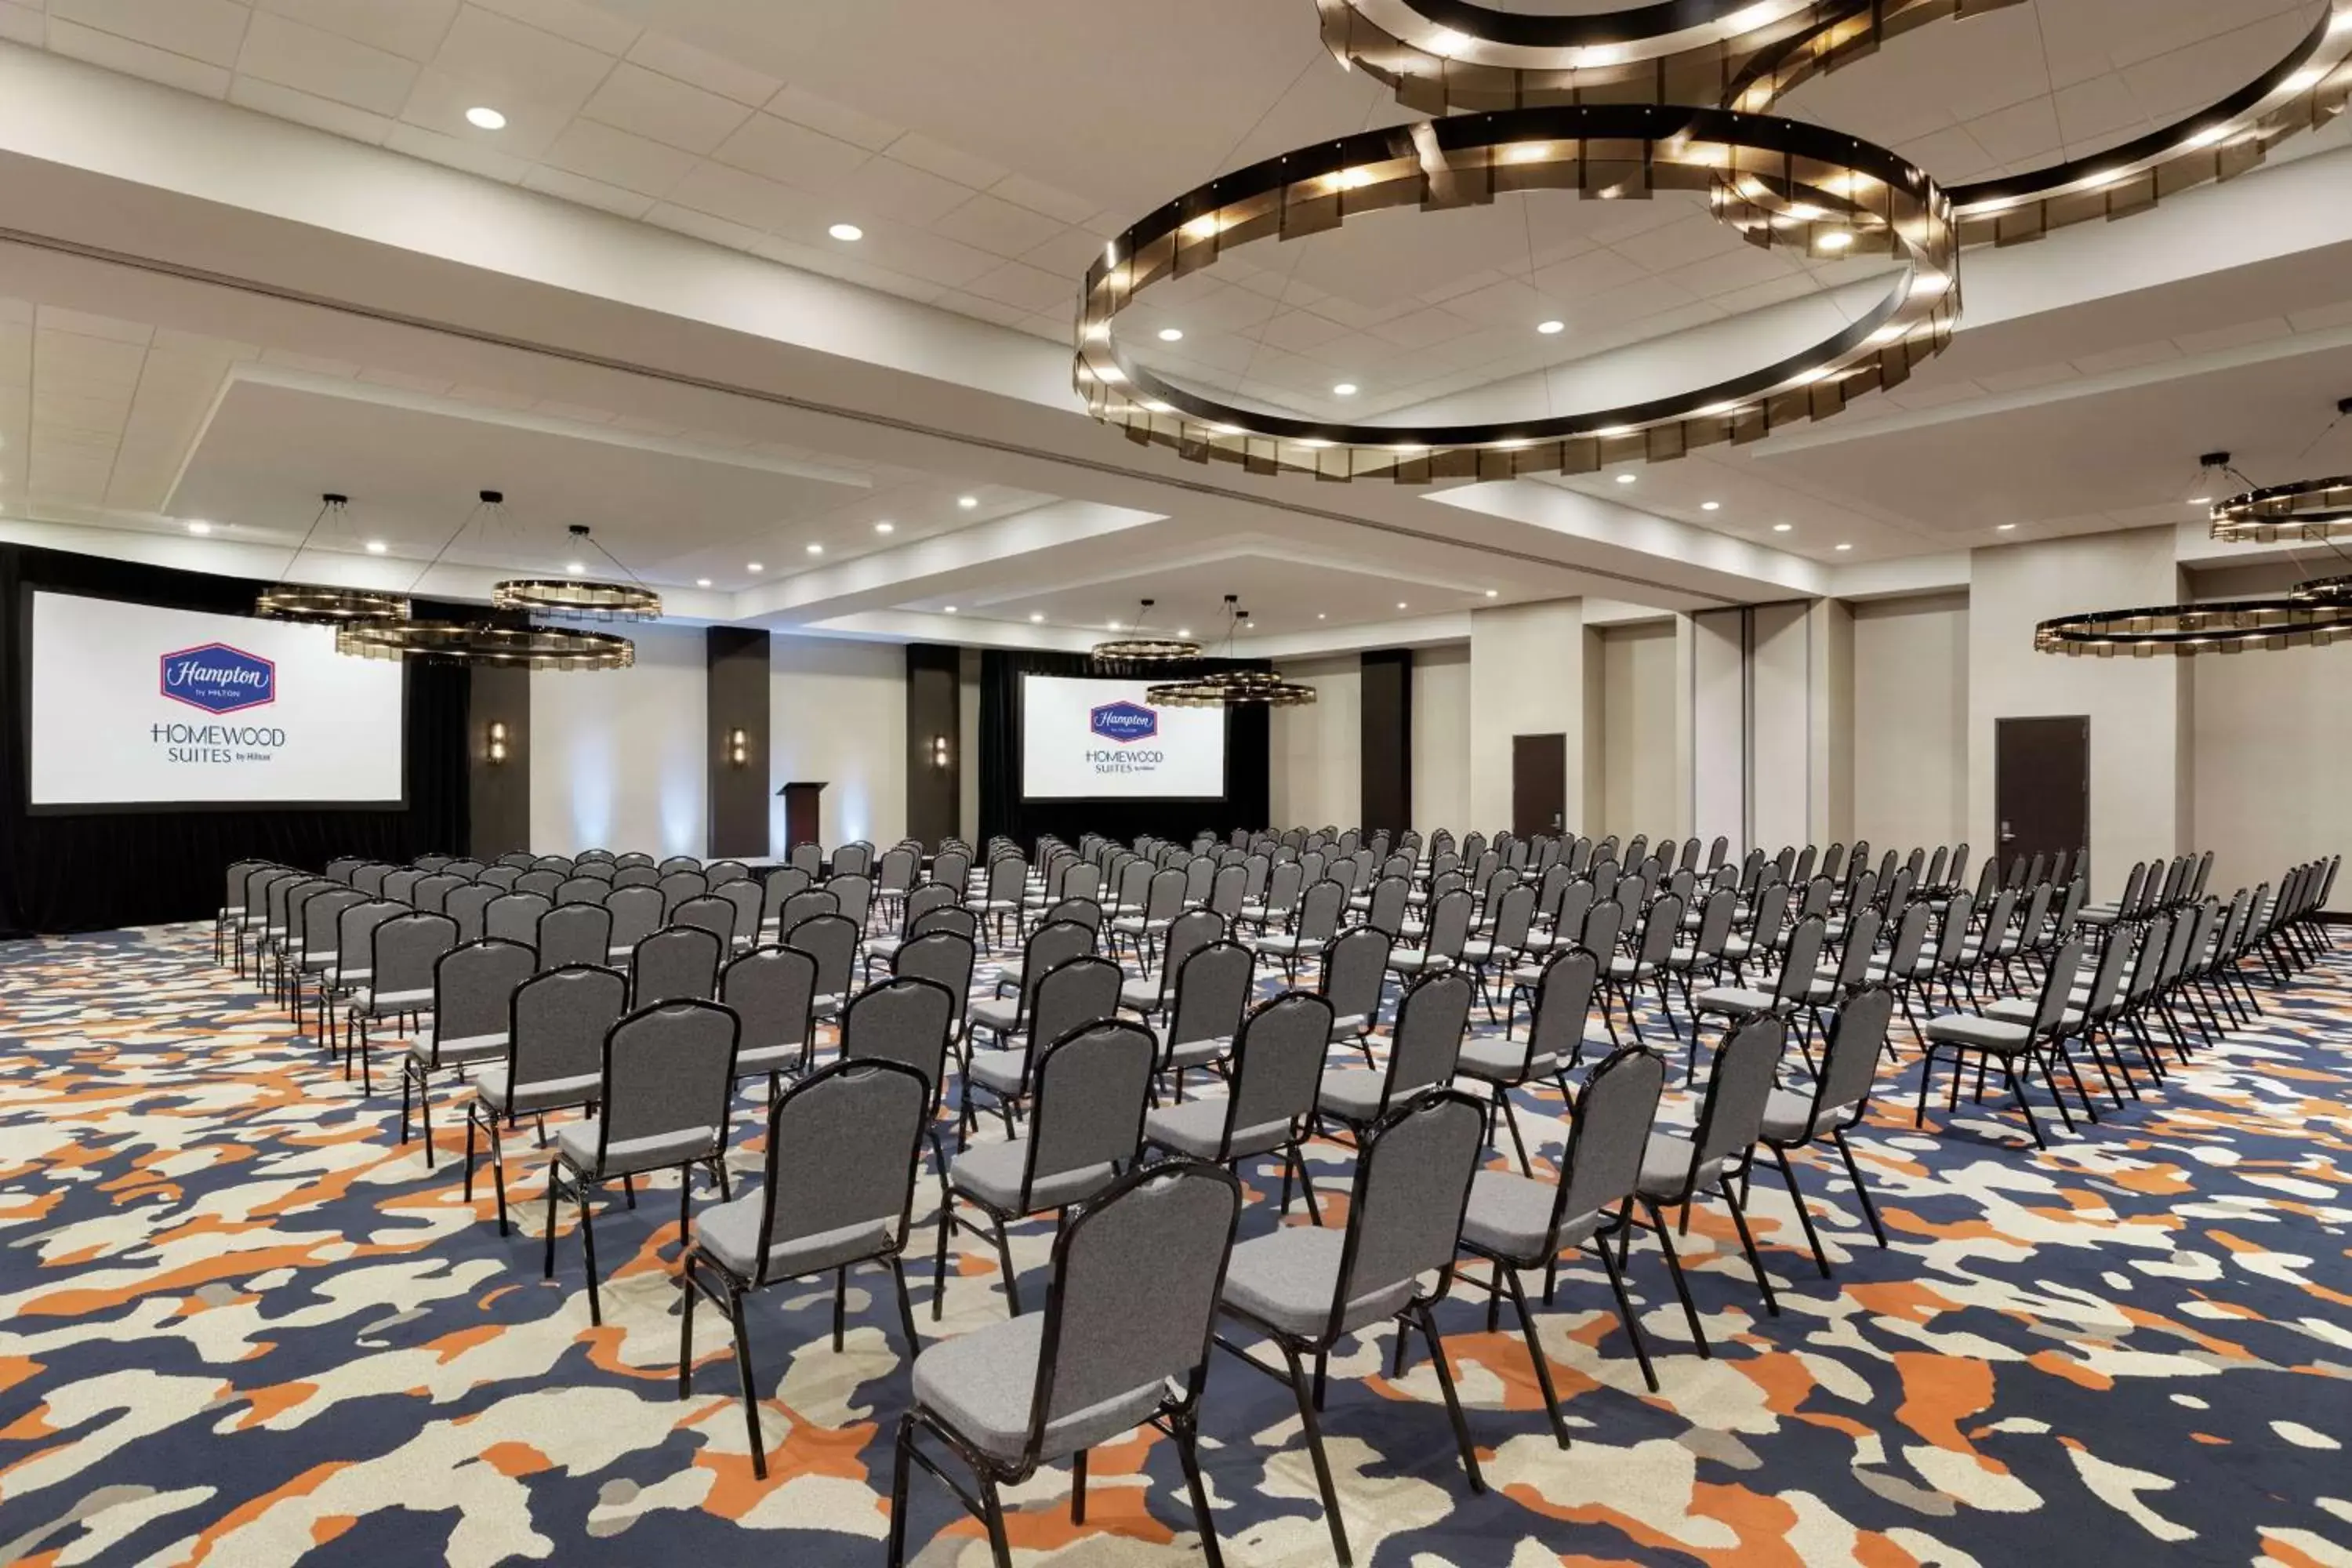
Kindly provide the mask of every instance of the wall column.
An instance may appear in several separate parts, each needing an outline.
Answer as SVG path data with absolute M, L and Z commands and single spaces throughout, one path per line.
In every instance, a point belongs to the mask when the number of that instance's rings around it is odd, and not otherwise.
M 1564 824 L 1574 828 L 1587 820 L 1587 681 L 1583 600 L 1571 599 L 1475 610 L 1472 615 L 1470 820 L 1463 826 L 1492 832 L 1512 826 L 1515 737 L 1558 733 L 1565 736 Z
M 953 646 L 910 644 L 906 647 L 906 703 L 907 833 L 931 847 L 960 831 L 965 745 L 961 710 L 961 650 Z
M 496 667 L 476 663 L 468 670 L 470 688 L 467 717 L 469 840 L 464 851 L 478 858 L 491 859 L 503 853 L 534 848 L 530 841 L 530 672 L 527 667 Z M 494 736 L 494 724 L 504 729 Z
M 713 857 L 763 857 L 772 853 L 769 840 L 770 710 L 769 693 L 770 633 L 733 626 L 706 627 L 708 815 L 708 854 Z
M 1366 651 L 1361 657 L 1360 690 L 1360 826 L 1367 835 L 1385 829 L 1399 836 L 1412 826 L 1412 651 L 1407 648 Z

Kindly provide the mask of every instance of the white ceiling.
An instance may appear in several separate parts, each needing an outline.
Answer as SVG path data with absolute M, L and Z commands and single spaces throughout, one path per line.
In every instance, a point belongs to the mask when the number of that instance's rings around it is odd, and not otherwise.
M 1949 585 L 1951 552 L 2073 531 L 2186 521 L 2196 452 L 2226 446 L 2262 479 L 2352 462 L 2352 435 L 2319 436 L 2352 377 L 2352 156 L 2340 128 L 2298 144 L 2305 161 L 2168 202 L 2156 213 L 1968 259 L 1963 331 L 1943 360 L 1817 427 L 1681 461 L 1473 493 L 1261 479 L 1132 447 L 1073 413 L 1064 351 L 1078 272 L 1131 216 L 1225 167 L 1402 115 L 1321 49 L 1309 0 L 1203 0 L 1179 9 L 1048 0 L 0 0 L 0 36 L 106 68 L 111 97 L 64 62 L 0 49 L 0 73 L 34 62 L 57 76 L 38 118 L 68 144 L 78 122 L 189 154 L 215 121 L 289 172 L 263 198 L 173 207 L 170 167 L 99 177 L 13 142 L 0 106 L 0 210 L 108 219 L 164 262 L 562 348 L 553 357 L 314 310 L 224 286 L 0 246 L 0 506 L 12 517 L 179 542 L 200 517 L 224 570 L 273 570 L 331 489 L 354 497 L 340 554 L 378 537 L 392 564 L 429 558 L 482 487 L 509 493 L 508 533 L 461 542 L 450 559 L 483 570 L 576 559 L 562 527 L 583 521 L 635 571 L 670 590 L 713 583 L 694 616 L 853 634 L 1084 643 L 1154 595 L 1161 626 L 1210 629 L 1223 592 L 1243 594 L 1263 636 L 1307 640 L 1576 592 L 1664 605 L 1835 590 L 1840 569 L 1912 566 L 1916 587 Z M 1769 312 L 1831 309 L 1865 263 L 1822 266 L 1744 246 L 1685 198 L 1602 204 L 1548 193 L 1460 213 L 1381 213 L 1339 234 L 1251 247 L 1151 294 L 1120 325 L 1140 357 L 1197 384 L 1326 415 L 1375 418 L 1443 399 L 1555 395 L 1583 366 Z M 2220 95 L 2279 58 L 2317 16 L 2319 0 L 2033 0 L 1961 23 L 1927 27 L 1791 98 L 1790 110 L 1889 141 L 1946 178 L 1974 178 L 2093 149 Z M 230 103 L 168 120 L 128 75 Z M 883 291 L 809 290 L 786 267 Z M 464 123 L 477 102 L 509 115 L 496 134 Z M 326 194 L 380 216 L 362 233 Z M 836 220 L 866 229 L 856 246 L 824 237 Z M 599 292 L 598 266 L 640 290 Z M 602 354 L 659 374 L 581 364 Z

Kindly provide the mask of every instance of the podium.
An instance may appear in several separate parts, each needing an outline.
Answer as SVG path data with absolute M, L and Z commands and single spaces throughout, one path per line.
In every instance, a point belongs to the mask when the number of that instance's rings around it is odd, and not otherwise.
M 821 819 L 820 796 L 826 784 L 823 782 L 792 782 L 782 785 L 774 793 L 785 800 L 786 815 L 784 850 L 802 843 L 821 844 L 820 828 Z

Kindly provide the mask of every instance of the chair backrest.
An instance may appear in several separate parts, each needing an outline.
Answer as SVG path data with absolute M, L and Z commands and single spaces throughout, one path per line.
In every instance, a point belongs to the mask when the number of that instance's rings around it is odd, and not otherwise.
M 919 861 L 919 851 L 912 846 L 898 845 L 882 853 L 877 868 L 876 880 L 877 890 L 895 895 L 904 893 L 912 888 Z
M 960 905 L 947 905 L 928 910 L 908 921 L 906 939 L 910 942 L 935 931 L 951 932 L 976 943 L 978 939 L 979 917 L 971 910 Z
M 1107 1413 L 1129 1414 L 1138 1424 L 1169 1401 L 1170 1384 L 1182 1386 L 1181 1405 L 1194 1405 L 1205 1380 L 1209 1344 L 1242 1200 L 1240 1184 L 1230 1173 L 1202 1162 L 1180 1159 L 1133 1171 L 1062 1227 L 1055 1240 L 1024 1458 L 1042 1460 L 1098 1439 Z
M 1345 885 L 1334 879 L 1325 879 L 1309 883 L 1300 899 L 1293 929 L 1302 947 L 1328 942 L 1337 932 L 1349 895 Z M 1399 905 L 1398 923 L 1402 921 L 1402 904 Z M 1387 927 L 1391 934 L 1394 934 L 1394 927 Z
M 414 868 L 404 868 L 388 872 L 383 882 L 381 890 L 383 898 L 413 905 L 414 889 L 427 874 Z M 282 887 L 298 873 L 289 873 L 279 879 L 277 885 Z
M 677 908 L 689 899 L 701 896 L 709 891 L 709 883 L 699 870 L 680 870 L 668 871 L 661 875 L 656 885 L 663 898 L 665 921 L 673 920 Z
M 1613 957 L 1622 933 L 1624 916 L 1623 908 L 1613 897 L 1597 900 L 1588 912 L 1584 922 L 1581 944 L 1604 960 Z
M 1551 1228 L 1555 1237 L 1561 1224 L 1631 1198 L 1637 1189 L 1643 1162 L 1664 1089 L 1664 1066 L 1663 1058 L 1636 1045 L 1617 1049 L 1594 1068 L 1574 1103 L 1568 1144 L 1562 1157 Z M 1556 1249 L 1548 1245 L 1543 1250 L 1547 1258 Z
M 701 861 L 693 856 L 674 855 L 661 858 L 656 868 L 663 877 L 682 872 L 701 875 Z
M 2047 1033 L 2059 1027 L 2068 1005 L 2071 991 L 2087 950 L 2087 938 L 2077 934 L 2062 944 L 2051 957 L 2041 1000 L 2036 1007 L 2033 1027 L 2036 1033 Z
M 305 900 L 301 909 L 300 938 L 305 956 L 334 956 L 338 952 L 340 921 L 342 910 L 369 902 L 366 895 L 347 886 L 333 886 Z
M 962 998 L 932 980 L 902 975 L 869 987 L 850 1004 L 843 1017 L 840 1055 L 845 1059 L 889 1061 L 919 1073 L 929 1092 L 929 1103 L 936 1106 L 943 1090 L 945 1066 L 950 1037 L 962 1012 Z
M 482 940 L 458 944 L 442 954 L 435 968 L 434 1026 L 431 1038 L 432 1065 L 438 1067 L 442 1049 L 507 1035 L 515 991 L 531 978 L 536 967 L 533 952 L 524 944 L 495 940 Z
M 1390 933 L 1368 923 L 1354 927 L 1329 942 L 1323 950 L 1318 991 L 1330 1004 L 1337 1016 L 1360 1016 L 1367 1030 L 1377 1021 L 1381 1008 L 1389 959 L 1394 948 Z
M 553 907 L 550 898 L 540 893 L 519 890 L 494 898 L 484 910 L 484 935 L 536 945 L 539 922 Z
M 605 897 L 604 905 L 613 921 L 608 941 L 608 952 L 632 952 L 636 944 L 660 928 L 662 922 L 663 900 L 658 889 L 649 886 L 623 887 L 616 884 Z
M 742 862 L 732 859 L 719 859 L 702 868 L 704 876 L 711 888 L 715 889 L 732 881 L 751 879 L 751 871 Z
M 1861 984 L 1865 977 L 1885 917 L 1876 908 L 1863 908 L 1850 917 L 1836 977 L 1836 983 L 1842 989 Z
M 844 1058 L 795 1083 L 770 1110 L 760 1230 L 762 1244 L 752 1283 L 765 1283 L 771 1254 L 793 1242 L 814 1237 L 874 1231 L 879 1247 L 894 1251 L 904 1243 L 921 1133 L 932 1106 L 931 1089 L 918 1070 L 886 1058 Z
M 1028 869 L 1026 862 L 1015 854 L 992 858 L 988 868 L 985 900 L 992 904 L 1009 904 L 1017 908 L 1024 894 Z
M 612 1026 L 604 1040 L 599 1119 L 599 1169 L 617 1153 L 641 1161 L 646 1153 L 658 1154 L 662 1163 L 681 1163 L 719 1154 L 725 1145 L 740 1024 L 731 1008 L 700 998 L 675 998 L 639 1008 Z
M 1233 1083 L 1220 1150 L 1223 1158 L 1240 1136 L 1286 1124 L 1294 1136 L 1302 1133 L 1314 1110 L 1332 1027 L 1333 1009 L 1326 999 L 1307 993 L 1288 992 L 1255 1005 L 1244 1019 L 1234 1039 L 1232 1068 Z
M 1811 991 L 1826 936 L 1826 921 L 1822 915 L 1814 914 L 1800 919 L 1790 931 L 1776 989 L 1776 996 L 1784 1002 L 1802 998 Z
M 531 863 L 533 868 L 551 870 L 567 879 L 572 873 L 575 862 L 571 857 L 558 854 L 536 856 Z
M 432 991 L 438 959 L 457 944 L 456 922 L 447 916 L 411 910 L 401 912 L 374 925 L 371 936 L 371 992 L 378 998 L 394 994 Z
M 932 882 L 954 889 L 960 898 L 970 872 L 971 862 L 971 852 L 963 849 L 943 849 L 933 858 L 930 874 Z
M 1663 894 L 1651 903 L 1645 914 L 1636 957 L 1643 964 L 1661 963 L 1671 956 L 1682 929 L 1685 904 L 1681 898 L 1670 892 Z
M 1483 1143 L 1484 1112 L 1477 1101 L 1456 1089 L 1426 1090 L 1387 1113 L 1364 1138 L 1359 1157 L 1335 1300 L 1324 1336 L 1327 1340 L 1396 1311 L 1412 1297 L 1419 1276 L 1436 1270 L 1449 1282 L 1465 1208 Z
M 421 878 L 411 893 L 415 908 L 429 912 L 446 912 L 446 900 L 451 892 L 468 884 L 467 879 L 449 873 L 446 870 Z
M 519 873 L 513 884 L 515 890 L 546 897 L 551 901 L 556 891 L 567 879 L 563 872 L 543 868 L 526 870 Z M 388 886 L 393 879 L 388 877 L 386 880 Z
M 835 876 L 868 874 L 873 863 L 874 847 L 866 841 L 858 840 L 837 847 L 834 852 L 832 870 Z
M 746 946 L 757 942 L 764 908 L 763 889 L 748 876 L 714 883 L 711 897 L 724 900 L 731 908 L 733 915 L 730 938 L 732 946 Z
M 669 924 L 698 927 L 710 931 L 725 944 L 731 945 L 736 927 L 737 909 L 730 900 L 712 894 L 705 894 L 684 900 L 670 912 Z
M 976 943 L 972 932 L 939 927 L 908 938 L 892 956 L 892 976 L 928 979 L 946 988 L 957 1000 L 957 1016 L 961 1020 L 971 988 L 977 956 Z M 934 917 L 950 914 L 971 920 L 967 910 L 934 911 Z
M 1032 1042 L 1056 1040 L 1092 1023 L 1114 1016 L 1125 976 L 1118 964 L 1101 957 L 1079 956 L 1064 963 L 1040 979 L 1033 996 L 1027 1027 Z
M 526 981 L 512 993 L 509 1026 L 508 1073 L 510 1087 L 519 1091 L 536 1086 L 562 1086 L 571 1093 L 564 1104 L 583 1104 L 594 1099 L 600 1085 L 604 1043 L 610 1027 L 624 1015 L 627 982 L 616 972 L 601 966 L 581 965 L 542 973 Z
M 1020 984 L 1021 1014 L 1025 1016 L 1034 999 L 1037 985 L 1048 972 L 1074 959 L 1094 953 L 1096 931 L 1076 921 L 1051 921 L 1034 929 L 1024 946 Z
M 1141 1024 L 1103 1016 L 1053 1039 L 1041 1054 L 1033 1071 L 1034 1096 L 1019 1206 L 1028 1213 L 1035 1183 L 1044 1178 L 1134 1158 L 1140 1145 L 1147 1098 L 1155 1055 L 1151 1035 Z
M 1582 947 L 1572 947 L 1559 952 L 1545 963 L 1536 994 L 1525 1060 L 1536 1060 L 1550 1055 L 1566 1064 L 1580 1054 L 1602 962 L 1592 951 Z
M 818 963 L 817 995 L 845 998 L 850 991 L 860 930 L 852 921 L 841 914 L 817 914 L 793 926 L 783 933 L 782 945 L 808 952 Z
M 1429 907 L 1429 917 L 1423 944 L 1431 956 L 1458 958 L 1466 943 L 1475 901 L 1468 890 L 1457 889 L 1436 898 Z
M 761 882 L 763 922 L 774 921 L 780 914 L 787 900 L 809 889 L 813 880 L 806 872 L 795 867 L 786 866 L 772 869 Z
M 601 904 L 611 889 L 610 883 L 593 877 L 574 876 L 562 882 L 550 896 L 558 906 L 567 904 Z
M 551 969 L 572 963 L 601 963 L 608 961 L 613 928 L 613 915 L 600 903 L 562 904 L 541 916 L 534 936 L 541 968 Z
M 1744 1153 L 1757 1144 L 1785 1042 L 1785 1027 L 1778 1018 L 1759 1016 L 1739 1025 L 1717 1049 L 1691 1144 L 1695 1152 L 1694 1176 L 1713 1170 L 1721 1160 Z
M 1532 884 L 1521 883 L 1503 893 L 1496 903 L 1491 940 L 1496 951 L 1504 952 L 1514 952 L 1525 948 L 1532 926 L 1537 889 Z
M 639 1010 L 671 1001 L 706 999 L 713 994 L 722 951 L 719 939 L 709 931 L 692 927 L 667 927 L 645 938 L 633 949 L 630 963 L 630 994 L 632 1006 Z
M 654 858 L 649 854 L 640 851 L 628 851 L 618 854 L 614 858 L 615 865 L 623 868 L 639 866 L 653 868 L 655 865 Z
M 810 1040 L 817 976 L 815 960 L 807 953 L 789 948 L 761 946 L 728 962 L 719 979 L 718 999 L 735 1011 L 740 1018 L 739 1053 L 779 1047 L 804 1047 Z
M 1213 910 L 1197 909 L 1185 911 L 1171 922 L 1165 935 L 1161 952 L 1163 995 L 1168 976 L 1193 952 L 1224 937 L 1226 918 Z
M 513 890 L 522 872 L 515 867 L 502 864 L 494 864 L 484 868 L 474 879 L 478 883 L 488 886 L 501 891 Z
M 1818 1126 L 1824 1113 L 1847 1112 L 1846 1124 L 1857 1120 L 1874 1089 L 1876 1065 L 1885 1048 L 1895 997 L 1888 986 L 1876 984 L 1855 990 L 1840 1004 L 1831 1027 L 1813 1105 L 1812 1126 Z
M 936 910 L 961 907 L 961 889 L 944 883 L 928 882 L 910 889 L 903 901 L 903 930 L 910 935 L 915 923 L 923 916 Z
M 1381 1102 L 1381 1112 L 1419 1089 L 1451 1083 L 1467 1030 L 1475 986 L 1467 973 L 1454 971 L 1426 974 L 1416 980 L 1399 1000 Z
M 789 897 L 782 902 L 778 914 L 778 933 L 787 932 L 801 923 L 822 914 L 835 915 L 841 913 L 838 896 L 826 889 L 808 889 Z
M 1293 860 L 1273 865 L 1268 873 L 1265 892 L 1265 906 L 1269 913 L 1286 912 L 1296 908 L 1305 889 L 1304 867 Z
M 875 885 L 871 877 L 862 872 L 837 872 L 823 884 L 824 889 L 835 895 L 840 913 L 863 930 L 871 910 Z
M 1237 943 L 1221 941 L 1197 949 L 1177 968 L 1165 1043 L 1170 1047 L 1199 1041 L 1229 1038 L 1236 1033 L 1249 1002 L 1255 977 L 1255 956 Z
M 1410 881 L 1404 877 L 1384 877 L 1374 884 L 1370 895 L 1365 921 L 1395 936 L 1401 932 L 1409 904 L 1411 890 Z
M 1146 894 L 1143 915 L 1147 923 L 1172 921 L 1183 910 L 1187 901 L 1188 872 L 1181 868 L 1169 868 L 1153 874 Z

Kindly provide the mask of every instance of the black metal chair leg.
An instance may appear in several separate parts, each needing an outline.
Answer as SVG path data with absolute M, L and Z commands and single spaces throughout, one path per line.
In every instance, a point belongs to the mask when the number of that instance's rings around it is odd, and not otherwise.
M 1626 1289 L 1622 1270 L 1610 1253 L 1605 1237 L 1596 1239 L 1596 1246 L 1619 1307 L 1621 1321 L 1625 1328 L 1647 1386 L 1654 1393 L 1659 1392 L 1659 1383 L 1632 1303 Z M 1628 1219 L 1624 1227 L 1630 1230 L 1632 1222 Z
M 1787 1150 L 1775 1144 L 1773 1152 L 1818 1268 L 1823 1279 L 1831 1277 L 1832 1270 L 1818 1236 Z
M 764 1443 L 761 1426 L 753 1368 L 749 1347 L 748 1331 L 740 1294 L 733 1289 L 730 1282 L 728 1303 L 733 1335 L 740 1387 L 755 1479 L 766 1479 Z
M 1341 1517 L 1339 1501 L 1328 1461 L 1308 1379 L 1296 1350 L 1287 1342 L 1278 1339 L 1275 1342 L 1284 1355 L 1325 1510 L 1328 1525 L 1340 1568 L 1352 1568 L 1352 1557 Z
M 1430 1351 L 1456 1438 L 1458 1449 L 1473 1493 L 1482 1495 L 1487 1490 L 1441 1340 L 1426 1303 L 1418 1304 L 1413 1312 Z
M 1887 1238 L 1853 1154 L 1841 1130 L 1832 1131 L 1832 1139 L 1841 1155 L 1853 1186 L 1858 1200 L 1871 1226 L 1878 1246 L 1885 1249 L 1888 1245 Z
M 1644 1205 L 1665 1256 L 1671 1279 L 1702 1358 L 1711 1358 L 1711 1349 L 1706 1337 L 1668 1227 L 1657 1205 L 1645 1202 Z
M 1528 1301 L 1515 1270 L 1497 1261 L 1493 1268 L 1503 1287 L 1507 1290 L 1520 1322 L 1536 1377 L 1559 1446 L 1565 1450 L 1570 1447 L 1570 1436 L 1549 1369 L 1548 1359 L 1539 1340 Z M 1490 1300 L 1499 1299 L 1500 1292 L 1491 1292 Z
M 1770 1315 L 1779 1316 L 1780 1308 L 1764 1268 L 1745 1216 L 1744 1209 L 1729 1183 L 1726 1181 L 1723 1190 L 1724 1199 L 1734 1218 L 1736 1227 L 1755 1279 Z

